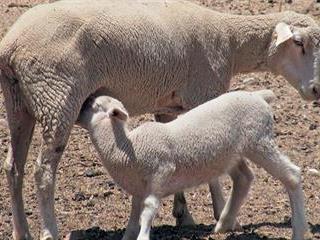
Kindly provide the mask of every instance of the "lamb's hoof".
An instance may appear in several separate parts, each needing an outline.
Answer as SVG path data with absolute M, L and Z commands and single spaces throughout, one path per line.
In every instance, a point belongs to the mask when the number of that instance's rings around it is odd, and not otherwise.
M 234 231 L 239 232 L 243 231 L 243 229 L 241 225 L 237 222 L 235 224 L 225 223 L 223 224 L 219 222 L 221 221 L 219 221 L 216 226 L 214 230 L 215 233 L 224 233 Z
M 57 240 L 58 238 L 59 237 L 54 237 L 49 231 L 45 230 L 45 232 L 44 230 L 40 239 L 41 240 Z
M 54 240 L 56 239 L 52 237 L 54 236 L 51 236 L 47 235 L 49 236 L 44 236 L 39 239 L 44 240 Z
M 186 213 L 182 216 L 178 218 L 176 218 L 176 226 L 192 226 L 196 225 L 196 223 L 193 218 L 189 212 Z
M 18 234 L 14 232 L 13 233 L 12 235 L 14 240 L 31 240 L 33 239 L 30 234 L 31 233 L 27 233 L 21 236 L 18 236 Z

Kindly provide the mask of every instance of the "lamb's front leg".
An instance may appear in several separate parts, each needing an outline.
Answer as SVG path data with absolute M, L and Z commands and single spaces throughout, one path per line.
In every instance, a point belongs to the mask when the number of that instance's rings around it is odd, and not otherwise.
M 153 220 L 156 214 L 160 204 L 160 199 L 154 195 L 149 195 L 144 201 L 144 206 L 141 215 L 141 227 L 139 235 L 137 239 L 138 240 L 149 240 L 150 238 L 150 234 L 152 223 Z
M 174 203 L 172 213 L 173 215 L 176 219 L 176 225 L 178 226 L 195 225 L 195 222 L 193 218 L 188 209 L 186 200 L 184 194 L 184 192 L 179 192 L 175 194 L 174 195 Z M 172 115 L 162 114 L 155 114 L 155 119 L 157 122 L 166 123 L 176 119 L 176 116 Z
M 139 233 L 140 225 L 139 227 L 139 222 L 141 211 L 142 205 L 143 203 L 141 198 L 137 196 L 133 196 L 132 199 L 131 213 L 130 216 L 128 224 L 124 235 L 122 239 L 123 240 L 132 240 L 137 239 L 137 237 Z

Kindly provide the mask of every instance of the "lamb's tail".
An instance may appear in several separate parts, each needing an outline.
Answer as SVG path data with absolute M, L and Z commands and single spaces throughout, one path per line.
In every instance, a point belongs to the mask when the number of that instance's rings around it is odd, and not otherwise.
M 273 91 L 271 90 L 264 89 L 264 90 L 255 91 L 254 94 L 256 94 L 260 96 L 268 103 L 272 102 L 276 97 Z

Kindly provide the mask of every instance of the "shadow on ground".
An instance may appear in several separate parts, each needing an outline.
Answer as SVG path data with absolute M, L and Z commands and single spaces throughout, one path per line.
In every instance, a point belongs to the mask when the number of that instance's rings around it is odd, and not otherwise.
M 313 234 L 320 233 L 320 224 L 309 224 L 311 231 Z
M 163 226 L 153 228 L 151 234 L 151 239 L 162 240 L 189 240 L 214 239 L 212 232 L 214 228 L 214 225 L 206 225 L 201 224 L 191 227 L 177 227 L 165 225 Z M 260 233 L 259 234 L 255 231 L 259 229 L 259 228 L 267 226 L 271 227 L 280 228 L 291 228 L 290 221 L 278 223 L 270 222 L 263 222 L 256 224 L 251 224 L 243 226 L 244 230 L 241 234 L 240 232 L 227 234 L 225 240 L 258 240 L 262 239 L 277 240 L 285 240 L 285 238 L 271 238 Z M 71 240 L 120 240 L 124 233 L 125 229 L 111 230 L 107 231 L 103 230 L 98 227 L 94 227 L 86 230 L 77 230 L 72 232 L 66 239 Z M 312 233 L 318 233 L 320 230 L 320 225 L 314 225 L 310 224 L 310 228 Z
M 194 239 L 201 239 L 212 234 L 213 225 L 203 225 L 202 224 L 192 227 L 178 227 L 170 226 L 166 225 L 152 228 L 151 237 L 152 239 L 163 240 Z M 72 240 L 115 240 L 120 240 L 124 233 L 125 229 L 120 229 L 112 231 L 107 231 L 103 230 L 98 227 L 94 227 L 86 230 L 77 230 L 72 232 L 70 236 L 65 239 Z

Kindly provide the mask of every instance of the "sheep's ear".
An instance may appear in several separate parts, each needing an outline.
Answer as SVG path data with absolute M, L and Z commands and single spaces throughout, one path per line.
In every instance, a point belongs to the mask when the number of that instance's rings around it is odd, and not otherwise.
M 129 116 L 127 112 L 123 109 L 119 108 L 113 108 L 108 111 L 108 115 L 111 117 L 117 118 L 123 121 L 126 121 L 127 120 Z
M 276 46 L 278 46 L 283 43 L 292 38 L 293 36 L 293 34 L 290 28 L 286 23 L 282 22 L 281 22 L 277 24 L 275 29 L 277 36 L 276 42 Z

